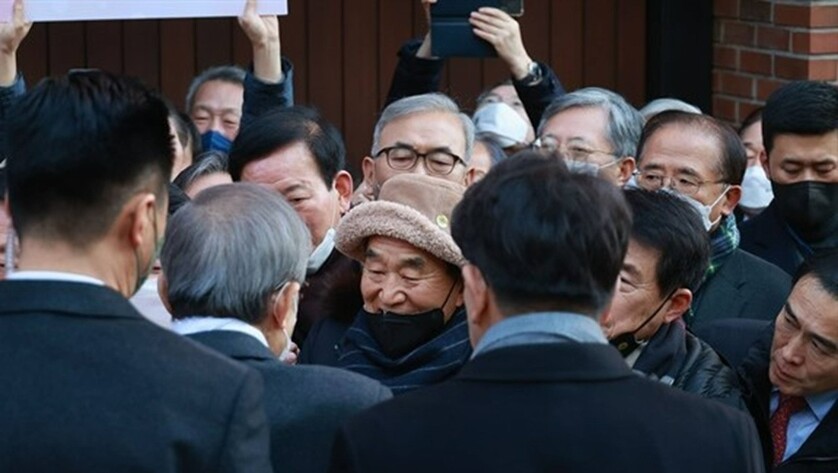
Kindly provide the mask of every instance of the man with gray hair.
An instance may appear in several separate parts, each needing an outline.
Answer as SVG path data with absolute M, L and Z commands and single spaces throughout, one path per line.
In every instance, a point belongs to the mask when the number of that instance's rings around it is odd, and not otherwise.
M 536 148 L 551 153 L 557 153 L 573 172 L 597 175 L 621 187 L 630 179 L 635 168 L 636 150 L 643 126 L 643 118 L 637 110 L 625 101 L 623 97 L 606 89 L 591 87 L 578 90 L 556 99 L 545 111 L 538 129 L 538 138 L 535 143 Z
M 304 280 L 310 248 L 310 238 L 307 228 L 291 206 L 278 194 L 254 184 L 237 183 L 217 186 L 204 191 L 175 214 L 168 227 L 161 259 L 164 270 L 160 291 L 173 313 L 176 331 L 259 371 L 265 382 L 265 408 L 271 431 L 271 457 L 275 471 L 325 472 L 333 438 L 340 424 L 352 414 L 391 397 L 390 391 L 377 382 L 359 375 L 333 368 L 310 366 L 287 366 L 276 359 L 291 345 L 290 334 L 295 326 L 300 285 Z
M 466 172 L 469 164 L 474 143 L 474 126 L 468 115 L 462 113 L 456 103 L 444 94 L 431 93 L 399 99 L 385 108 L 375 127 L 371 155 L 364 158 L 362 163 L 365 185 L 369 186 L 376 198 L 381 185 L 388 179 L 398 174 L 409 173 L 425 174 L 461 184 L 466 183 Z
M 293 105 L 293 68 L 291 62 L 281 57 L 280 31 L 277 16 L 259 16 L 257 12 L 258 0 L 247 0 L 244 13 L 239 19 L 239 24 L 251 43 L 253 54 L 253 70 L 249 72 L 237 66 L 221 66 L 208 69 L 193 79 L 186 96 L 186 111 L 201 134 L 202 149 L 228 152 L 242 124 L 272 108 Z

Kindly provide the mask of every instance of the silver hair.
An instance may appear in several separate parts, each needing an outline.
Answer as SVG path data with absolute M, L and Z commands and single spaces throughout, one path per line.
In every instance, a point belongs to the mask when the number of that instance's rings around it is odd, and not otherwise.
M 215 173 L 228 173 L 229 160 L 227 154 L 223 152 L 215 150 L 211 150 L 201 154 L 196 158 L 194 163 L 181 171 L 174 179 L 173 184 L 178 187 L 184 192 L 188 192 L 190 188 L 197 179 Z
M 246 72 L 243 68 L 236 66 L 229 65 L 223 66 L 212 67 L 203 71 L 203 72 L 194 78 L 190 84 L 186 97 L 185 108 L 187 114 L 192 112 L 195 96 L 202 85 L 210 81 L 219 81 L 241 85 L 243 86 L 245 80 Z
M 235 183 L 216 186 L 205 190 L 175 213 L 168 226 L 161 256 L 161 262 L 167 285 L 167 295 L 175 319 L 196 315 L 237 318 L 251 324 L 258 324 L 267 315 L 271 296 L 287 282 L 304 282 L 307 260 L 310 253 L 310 235 L 302 220 L 281 195 L 254 184 Z
M 380 150 L 380 140 L 383 129 L 391 122 L 411 114 L 433 112 L 445 112 L 455 114 L 459 119 L 463 128 L 466 144 L 464 160 L 467 165 L 470 161 L 473 149 L 475 134 L 474 124 L 469 116 L 461 112 L 456 103 L 446 95 L 439 93 L 429 93 L 420 95 L 406 97 L 396 101 L 387 106 L 382 113 L 374 129 L 373 143 L 371 152 L 374 158 Z
M 665 111 L 679 111 L 696 114 L 702 114 L 702 111 L 698 107 L 678 99 L 672 98 L 659 98 L 648 103 L 639 111 L 643 118 L 647 121 L 654 116 Z
M 620 95 L 605 89 L 593 87 L 589 87 L 566 94 L 553 101 L 543 114 L 538 130 L 538 136 L 542 134 L 545 125 L 552 117 L 565 110 L 578 107 L 600 107 L 608 112 L 608 124 L 607 129 L 608 139 L 615 153 L 621 157 L 636 156 L 637 146 L 645 122 L 639 112 Z

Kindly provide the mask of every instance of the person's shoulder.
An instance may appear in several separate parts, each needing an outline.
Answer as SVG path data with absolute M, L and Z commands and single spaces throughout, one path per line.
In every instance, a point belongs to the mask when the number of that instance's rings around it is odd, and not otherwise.
M 267 383 L 278 382 L 290 393 L 297 392 L 309 399 L 349 405 L 356 405 L 369 406 L 392 397 L 390 390 L 378 381 L 356 373 L 342 369 L 327 366 L 311 365 L 303 365 L 289 366 L 278 363 L 260 363 L 261 367 L 253 366 L 261 372 Z
M 790 287 L 791 283 L 791 278 L 786 272 L 776 265 L 761 258 L 743 249 L 739 248 L 733 254 L 730 261 L 732 267 L 736 267 L 750 279 L 751 278 L 767 283 L 771 283 L 785 287 Z

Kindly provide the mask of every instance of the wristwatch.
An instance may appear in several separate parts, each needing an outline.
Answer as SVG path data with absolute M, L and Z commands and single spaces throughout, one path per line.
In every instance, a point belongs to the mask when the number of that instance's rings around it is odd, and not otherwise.
M 525 86 L 532 86 L 536 85 L 542 81 L 543 77 L 542 71 L 537 62 L 533 61 L 528 66 L 528 74 L 518 81 Z

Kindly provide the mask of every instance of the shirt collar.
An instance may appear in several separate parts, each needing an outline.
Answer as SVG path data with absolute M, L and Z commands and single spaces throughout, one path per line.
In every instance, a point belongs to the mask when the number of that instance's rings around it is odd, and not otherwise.
M 172 330 L 181 335 L 186 335 L 204 332 L 226 330 L 246 334 L 255 338 L 266 347 L 269 347 L 267 340 L 263 333 L 257 328 L 243 321 L 233 318 L 210 317 L 200 316 L 195 316 L 173 321 L 172 326 Z
M 819 422 L 823 420 L 832 408 L 838 398 L 838 390 L 837 390 L 806 396 L 804 397 L 810 410 L 811 410 Z M 772 396 L 772 400 L 779 397 L 779 389 L 775 386 L 773 386 L 771 392 Z
M 7 280 L 28 280 L 73 282 L 93 284 L 101 286 L 105 286 L 104 282 L 96 278 L 89 276 L 80 274 L 54 271 L 16 271 L 6 277 Z
M 504 346 L 526 344 L 527 342 L 546 343 L 564 340 L 585 343 L 608 343 L 598 323 L 589 316 L 567 312 L 541 312 L 510 316 L 490 327 L 475 347 L 473 356 L 481 352 Z M 512 337 L 518 340 L 512 343 Z
M 807 404 L 808 402 L 810 408 L 818 419 L 819 423 L 823 420 L 832 408 L 838 398 L 838 390 L 834 391 L 830 391 L 814 395 L 806 396 Z

